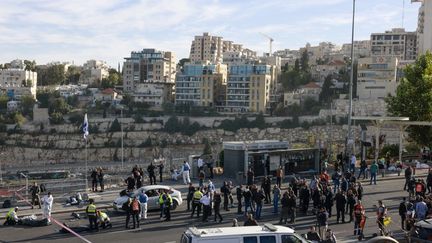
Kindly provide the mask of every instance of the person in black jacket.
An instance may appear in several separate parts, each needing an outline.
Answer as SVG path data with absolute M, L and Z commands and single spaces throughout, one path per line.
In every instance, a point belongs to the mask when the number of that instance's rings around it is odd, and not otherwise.
M 338 220 L 341 218 L 343 223 L 345 223 L 345 208 L 347 201 L 345 194 L 345 193 L 340 190 L 339 189 L 337 193 L 335 196 L 336 205 L 337 215 L 337 223 L 339 224 L 340 221 Z
M 261 213 L 263 205 L 263 201 L 265 198 L 265 196 L 263 191 L 262 189 L 258 191 L 257 191 L 254 196 L 254 200 L 256 204 L 255 217 L 255 219 L 259 220 L 261 217 Z
M 224 203 L 223 207 L 225 211 L 230 211 L 228 207 L 228 202 L 230 190 L 228 184 L 227 180 L 226 182 L 225 180 L 224 183 L 220 190 L 223 195 L 224 199 Z
M 290 223 L 295 223 L 296 217 L 296 199 L 297 199 L 293 191 L 291 189 L 289 192 L 288 202 L 289 206 L 288 207 L 290 218 L 289 224 Z
M 215 223 L 217 221 L 217 217 L 219 217 L 219 223 L 221 223 L 223 219 L 220 213 L 221 195 L 220 193 L 216 192 L 215 192 L 213 196 L 213 203 L 214 215 L 214 219 Z
M 92 191 L 95 192 L 97 191 L 97 173 L 96 169 L 93 169 L 90 176 L 92 180 Z
M 187 198 L 187 211 L 190 211 L 191 209 L 191 204 L 193 197 L 194 191 L 195 193 L 195 187 L 191 184 L 193 183 L 189 183 Z
M 150 184 L 153 185 L 153 184 L 156 185 L 156 181 L 155 170 L 156 167 L 152 164 L 154 163 L 149 163 L 151 164 L 147 167 L 147 171 L 149 174 Z
M 248 212 L 248 207 L 253 213 L 253 211 L 251 203 L 252 197 L 252 193 L 249 189 L 249 187 L 247 187 L 245 191 L 243 193 L 244 202 L 245 206 L 245 210 L 244 213 L 247 214 Z
M 407 190 L 407 187 L 411 179 L 412 174 L 412 170 L 411 166 L 409 166 L 405 169 L 404 174 L 405 178 L 405 182 L 403 190 Z
M 286 224 L 287 222 L 288 217 L 289 213 L 289 197 L 287 192 L 285 192 L 282 197 L 281 202 L 281 213 L 280 220 L 279 224 Z
M 265 196 L 265 203 L 267 204 L 271 203 L 271 181 L 269 177 L 267 175 L 263 180 L 261 187 L 264 192 Z
M 164 164 L 162 160 L 161 159 L 159 166 L 158 164 L 159 172 L 159 176 L 160 182 L 163 182 L 163 176 L 164 168 Z
M 302 207 L 301 205 L 301 210 L 303 214 L 307 214 L 307 212 L 310 200 L 310 193 L 308 189 L 304 184 L 300 190 L 300 200 Z
M 354 205 L 356 204 L 356 200 L 354 195 L 352 191 L 350 189 L 347 194 L 347 206 L 349 210 L 350 211 L 346 213 L 349 213 L 350 217 L 349 223 L 350 222 L 354 221 L 353 220 L 353 215 Z
M 405 229 L 405 225 L 407 209 L 406 199 L 404 196 L 403 199 L 399 206 L 399 214 L 401 218 L 401 227 L 404 231 Z
M 330 218 L 332 214 L 332 208 L 334 201 L 333 195 L 331 187 L 328 187 L 325 191 L 325 201 L 324 205 L 329 215 Z
M 328 214 L 325 208 L 323 207 L 322 207 L 317 214 L 317 216 L 318 230 L 321 237 L 322 238 L 324 238 L 324 233 L 327 229 L 328 225 Z
M 236 193 L 238 208 L 237 214 L 243 214 L 242 209 L 242 204 L 243 190 L 242 185 L 239 185 L 236 189 Z
M 135 187 L 135 179 L 133 173 L 132 175 L 128 177 L 125 181 L 125 182 L 127 185 L 127 187 L 128 191 L 132 191 Z

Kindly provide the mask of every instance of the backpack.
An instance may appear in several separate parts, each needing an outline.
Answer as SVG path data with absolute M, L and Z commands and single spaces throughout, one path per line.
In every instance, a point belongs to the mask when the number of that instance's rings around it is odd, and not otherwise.
M 137 200 L 133 200 L 135 201 L 132 201 L 132 211 L 139 211 L 140 209 L 140 205 L 138 201 Z

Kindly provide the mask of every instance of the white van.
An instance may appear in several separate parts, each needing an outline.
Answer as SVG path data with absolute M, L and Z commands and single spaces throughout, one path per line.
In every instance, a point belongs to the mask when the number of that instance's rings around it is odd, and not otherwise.
M 227 227 L 215 228 L 199 229 L 192 227 L 185 231 L 182 235 L 180 243 L 306 243 L 310 242 L 296 233 L 293 229 L 283 226 L 277 226 L 270 224 L 265 224 L 261 226 Z

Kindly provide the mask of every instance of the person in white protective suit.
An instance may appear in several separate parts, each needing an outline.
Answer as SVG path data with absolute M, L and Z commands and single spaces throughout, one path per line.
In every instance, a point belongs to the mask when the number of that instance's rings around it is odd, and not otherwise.
M 52 197 L 51 192 L 47 192 L 49 193 L 45 196 L 44 196 L 42 200 L 43 204 L 43 217 L 47 219 L 50 224 L 51 220 L 50 220 L 52 208 L 53 202 L 53 195 Z

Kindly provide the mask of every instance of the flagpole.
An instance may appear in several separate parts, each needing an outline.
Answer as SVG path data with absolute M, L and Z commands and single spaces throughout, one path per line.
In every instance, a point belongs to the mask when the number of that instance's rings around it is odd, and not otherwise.
M 85 190 L 86 194 L 88 191 L 88 150 L 87 139 L 83 140 L 85 141 L 85 187 L 86 185 Z

